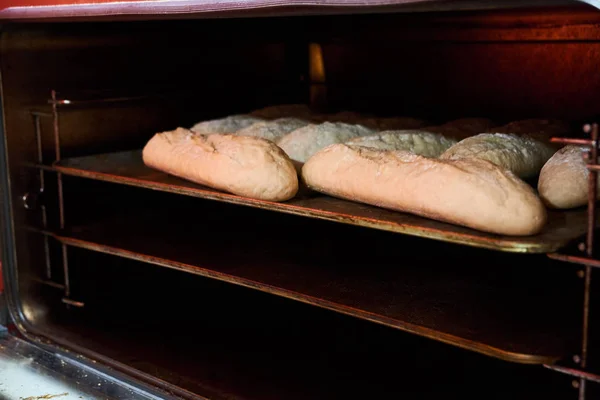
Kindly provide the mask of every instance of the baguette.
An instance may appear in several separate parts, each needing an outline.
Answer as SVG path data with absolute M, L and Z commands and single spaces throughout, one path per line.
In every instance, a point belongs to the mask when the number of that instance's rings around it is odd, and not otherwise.
M 588 182 L 589 172 L 583 157 L 585 151 L 584 147 L 571 145 L 563 148 L 556 153 L 544 166 L 541 171 L 538 183 L 538 189 L 540 196 L 546 205 L 551 208 L 564 209 L 579 207 L 587 204 L 588 198 Z M 599 184 L 597 194 L 600 195 L 600 186 Z
M 327 147 L 312 157 L 303 167 L 302 176 L 309 188 L 329 195 L 390 209 L 407 212 L 496 234 L 525 236 L 538 233 L 543 227 L 547 218 L 545 208 L 532 188 L 509 171 L 502 169 L 487 161 L 478 159 L 440 160 L 427 158 L 404 151 L 385 151 L 344 144 L 336 144 Z
M 457 142 L 446 138 L 439 134 L 423 131 L 411 130 L 400 130 L 396 131 L 385 131 L 374 135 L 364 136 L 352 139 L 346 142 L 350 145 L 360 146 L 383 150 L 403 150 L 427 157 L 437 157 L 454 144 Z
M 311 124 L 296 130 L 282 137 L 277 144 L 298 166 L 305 162 L 314 154 L 321 149 L 331 144 L 338 143 L 342 143 L 356 137 L 369 135 L 377 133 L 375 131 L 360 125 L 355 125 L 343 123 L 336 123 L 327 122 L 320 124 Z
M 509 170 L 522 178 L 530 178 L 538 175 L 543 166 L 556 150 L 553 146 L 526 136 L 498 133 L 485 133 L 467 138 L 454 145 L 443 153 L 440 158 L 446 160 L 469 159 L 481 159 L 489 161 L 498 166 Z
M 177 130 L 155 134 L 143 149 L 143 161 L 147 166 L 190 181 L 242 196 L 269 201 L 284 201 L 293 197 L 298 192 L 298 178 L 293 165 L 287 156 L 273 143 L 264 139 L 249 137 L 217 134 L 211 135 L 201 135 L 180 127 Z
M 237 131 L 234 135 L 243 136 L 249 136 L 262 138 L 275 142 L 285 135 L 293 131 L 309 124 L 310 122 L 306 120 L 295 118 L 281 118 L 270 121 L 263 121 L 255 123 L 243 129 Z
M 259 117 L 241 114 L 239 115 L 234 115 L 223 118 L 204 121 L 199 122 L 193 126 L 190 130 L 200 134 L 229 134 L 234 133 L 255 123 L 263 121 L 264 119 Z
M 347 111 L 343 111 L 333 114 L 323 114 L 318 117 L 321 122 L 340 123 L 361 125 L 373 130 L 378 131 L 416 129 L 425 126 L 426 124 L 423 120 L 407 117 L 377 117 L 370 115 Z

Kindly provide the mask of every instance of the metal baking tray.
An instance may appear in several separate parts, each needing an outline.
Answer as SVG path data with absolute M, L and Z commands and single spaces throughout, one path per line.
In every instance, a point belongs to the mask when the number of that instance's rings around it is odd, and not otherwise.
M 233 195 L 180 179 L 150 168 L 144 165 L 140 151 L 127 151 L 65 159 L 54 164 L 53 169 L 63 174 L 133 186 L 264 209 L 359 226 L 477 247 L 517 253 L 553 253 L 585 233 L 587 228 L 587 213 L 583 210 L 549 212 L 548 224 L 539 235 L 524 237 L 509 237 L 486 233 L 405 213 L 398 212 L 312 193 L 306 193 L 287 202 L 279 203 L 259 200 Z

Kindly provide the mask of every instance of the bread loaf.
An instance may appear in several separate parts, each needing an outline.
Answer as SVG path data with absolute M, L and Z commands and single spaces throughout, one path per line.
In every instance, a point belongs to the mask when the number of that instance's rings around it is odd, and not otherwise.
M 364 136 L 352 139 L 346 142 L 351 145 L 360 146 L 384 150 L 403 150 L 427 157 L 437 157 L 454 144 L 457 142 L 446 138 L 442 135 L 423 131 L 411 130 L 400 130 L 396 131 L 385 131 L 374 135 Z
M 176 130 L 156 134 L 146 145 L 143 150 L 143 162 L 150 167 L 201 184 L 238 195 L 269 201 L 283 201 L 292 198 L 298 190 L 298 178 L 293 165 L 283 151 L 270 141 L 258 138 L 218 134 L 210 135 L 201 135 L 182 128 Z
M 531 187 L 511 173 L 487 161 L 478 159 L 440 160 L 427 158 L 404 151 L 385 151 L 345 144 L 335 144 L 320 151 L 305 164 L 302 170 L 302 178 L 311 189 L 338 197 L 396 210 L 403 211 L 484 231 L 506 235 L 530 235 L 540 232 L 546 220 L 546 209 Z
M 395 130 L 416 129 L 424 126 L 427 124 L 422 120 L 409 117 L 377 117 L 370 115 L 347 111 L 343 111 L 333 114 L 323 114 L 316 117 L 322 122 L 329 122 L 334 123 L 339 122 L 347 124 L 352 124 L 361 125 L 374 130 L 379 131 Z
M 553 155 L 544 166 L 541 171 L 538 183 L 538 190 L 541 198 L 548 207 L 560 209 L 566 209 L 578 207 L 587 204 L 588 198 L 588 184 L 589 172 L 583 157 L 586 148 L 579 146 L 566 146 Z M 600 185 L 597 193 L 600 195 Z
M 556 151 L 554 147 L 529 137 L 510 134 L 492 133 L 484 133 L 464 139 L 444 152 L 439 158 L 446 160 L 469 159 L 481 159 L 489 161 L 498 166 L 509 170 L 522 178 L 530 178 L 537 175 L 545 163 Z
M 281 118 L 273 120 L 257 122 L 244 129 L 239 130 L 234 134 L 241 136 L 249 136 L 262 138 L 275 142 L 284 135 L 309 124 L 310 122 L 306 120 L 295 118 Z
M 282 137 L 277 143 L 293 161 L 300 164 L 305 162 L 314 154 L 321 149 L 331 144 L 338 143 L 342 143 L 356 137 L 364 136 L 376 133 L 376 131 L 360 125 L 353 125 L 351 124 L 326 122 L 321 124 L 311 124 L 296 130 Z
M 434 126 L 423 128 L 421 129 L 427 132 L 434 133 L 442 135 L 447 138 L 451 139 L 455 141 L 460 141 L 467 138 L 475 135 L 473 132 L 456 127 L 450 126 L 438 125 L 440 126 Z
M 193 131 L 202 134 L 227 134 L 234 133 L 255 123 L 263 121 L 265 119 L 249 115 L 234 115 L 223 118 L 203 121 L 196 124 L 190 129 Z

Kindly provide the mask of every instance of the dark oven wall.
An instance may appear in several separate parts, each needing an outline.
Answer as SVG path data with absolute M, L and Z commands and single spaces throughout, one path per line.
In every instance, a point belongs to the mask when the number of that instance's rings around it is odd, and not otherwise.
M 37 112 L 41 135 L 43 163 L 51 164 L 56 158 L 51 109 L 48 102 L 54 89 L 60 98 L 73 100 L 73 107 L 65 107 L 60 116 L 61 158 L 139 147 L 155 132 L 181 126 L 189 126 L 201 119 L 239 112 L 270 103 L 306 102 L 306 85 L 300 77 L 307 64 L 298 43 L 301 29 L 292 29 L 290 21 L 278 20 L 270 21 L 242 20 L 238 21 L 202 21 L 169 23 L 95 24 L 78 24 L 5 26 L 2 38 L 2 76 L 8 151 L 12 185 L 11 195 L 16 228 L 20 291 L 25 311 L 36 309 L 36 314 L 25 313 L 34 325 L 43 314 L 44 305 L 33 301 L 28 295 L 37 291 L 29 287 L 44 274 L 44 246 L 39 235 L 26 232 L 24 226 L 40 226 L 41 210 L 24 210 L 22 196 L 26 193 L 35 192 L 40 180 L 37 171 L 26 167 L 38 161 L 35 128 Z M 47 174 L 45 181 L 49 228 L 59 227 L 56 175 Z M 52 274 L 59 280 L 63 278 L 59 257 Z M 97 99 L 134 98 L 140 96 L 141 100 L 96 102 Z M 52 256 L 60 257 L 60 249 L 55 253 L 51 248 Z
M 484 116 L 502 122 L 531 117 L 560 118 L 579 123 L 600 114 L 600 15 L 586 7 L 508 11 L 409 15 L 394 14 L 257 19 L 173 21 L 2 26 L 0 66 L 10 180 L 10 195 L 15 232 L 19 295 L 25 318 L 37 330 L 61 329 L 77 322 L 108 321 L 107 310 L 121 309 L 114 325 L 125 332 L 131 323 L 142 333 L 156 314 L 140 305 L 144 296 L 152 297 L 152 306 L 167 304 L 175 308 L 179 298 L 191 302 L 173 287 L 158 297 L 162 282 L 187 280 L 171 271 L 143 274 L 147 282 L 137 282 L 145 265 L 76 249 L 72 256 L 72 298 L 87 303 L 84 308 L 64 311 L 63 292 L 42 283 L 49 271 L 57 283 L 64 280 L 60 246 L 52 240 L 47 254 L 43 235 L 27 228 L 40 226 L 44 211 L 31 195 L 25 209 L 22 196 L 34 193 L 42 178 L 46 187 L 44 198 L 49 231 L 61 227 L 55 172 L 40 172 L 34 164 L 51 164 L 55 159 L 141 147 L 156 132 L 194 124 L 199 120 L 246 112 L 266 105 L 309 102 L 327 111 L 348 110 L 382 115 L 420 117 L 436 123 L 459 117 Z M 173 195 L 148 195 L 143 191 L 73 178 L 64 179 L 65 202 L 64 227 L 91 227 L 121 215 L 152 221 L 152 213 L 168 214 L 172 206 L 185 216 L 184 207 L 213 212 L 213 221 L 188 221 L 188 225 L 214 227 L 225 241 L 241 220 L 245 224 L 244 238 L 247 247 L 275 248 L 282 238 L 270 236 L 269 242 L 258 242 L 252 232 L 253 210 L 216 206 L 206 202 L 182 201 Z M 478 270 L 494 252 L 464 252 L 466 262 L 459 269 L 466 282 L 492 281 L 491 287 L 511 288 L 511 279 L 519 280 L 518 291 L 526 296 L 528 288 L 548 296 L 549 287 L 567 280 L 569 289 L 576 287 L 574 276 L 551 264 L 546 286 L 538 273 L 549 262 L 544 258 L 506 258 L 507 275 Z M 265 226 L 291 226 L 307 234 L 294 236 L 306 252 L 296 258 L 300 266 L 321 251 L 331 233 L 325 226 L 264 212 Z M 194 318 L 165 309 L 157 313 L 174 326 L 202 326 L 202 314 L 221 324 L 221 316 L 206 305 L 223 290 L 231 298 L 245 298 L 247 291 L 228 289 L 198 278 L 204 306 Z M 426 287 L 430 276 L 441 276 L 447 265 L 443 254 L 462 251 L 450 245 L 429 253 L 427 270 L 415 274 L 414 287 Z M 409 241 L 399 235 L 371 238 L 412 248 L 415 271 L 419 271 L 419 253 L 428 251 L 427 240 Z M 60 155 L 57 151 L 50 100 L 54 90 L 57 98 L 71 101 L 60 106 Z M 261 318 L 271 320 L 291 305 L 257 296 L 256 308 L 269 308 Z M 555 299 L 561 315 L 577 321 L 579 314 L 566 311 L 579 300 L 568 290 Z M 208 251 L 220 267 L 229 268 L 219 259 L 242 263 L 226 245 Z M 394 254 L 383 254 L 391 245 L 381 247 L 380 276 L 393 275 Z M 109 278 L 122 266 L 125 271 L 121 281 Z M 156 289 L 151 293 L 139 287 L 129 292 L 125 283 Z M 358 230 L 353 244 L 359 248 L 362 231 Z M 239 314 L 250 312 L 253 302 L 248 302 Z M 39 127 L 41 148 L 36 144 L 36 123 Z M 107 346 L 97 337 L 95 351 Z M 72 342 L 86 342 L 71 331 Z M 332 242 L 338 247 L 351 246 L 338 239 Z M 465 283 L 453 278 L 459 293 Z M 138 313 L 139 319 L 127 320 L 127 313 Z M 220 336 L 217 330 L 206 337 L 208 341 Z M 334 279 L 345 271 L 328 271 Z M 309 325 L 322 315 L 306 317 Z M 497 259 L 494 268 L 502 269 L 503 260 Z M 518 268 L 536 267 L 521 275 Z M 126 233 L 138 228 L 124 227 L 121 233 Z M 92 229 L 90 234 L 111 233 Z M 358 267 L 353 274 L 367 274 Z M 52 261 L 46 272 L 46 256 Z M 288 249 L 282 257 L 295 253 Z M 160 377 L 169 380 L 168 371 Z

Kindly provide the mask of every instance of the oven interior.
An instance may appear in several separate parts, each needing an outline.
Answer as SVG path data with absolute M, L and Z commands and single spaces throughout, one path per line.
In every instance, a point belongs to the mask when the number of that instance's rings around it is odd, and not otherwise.
M 600 110 L 600 16 L 590 7 L 572 7 L 406 14 L 402 13 L 324 16 L 4 25 L 0 44 L 6 156 L 9 184 L 4 192 L 5 258 L 14 264 L 11 306 L 18 331 L 29 338 L 82 354 L 183 397 L 202 396 L 215 399 L 416 398 L 577 398 L 573 378 L 543 367 L 552 364 L 572 365 L 581 345 L 582 283 L 577 267 L 552 260 L 544 254 L 521 254 L 427 239 L 129 185 L 58 173 L 52 167 L 54 161 L 141 148 L 154 133 L 276 104 L 304 103 L 325 111 L 347 110 L 386 116 L 411 116 L 441 123 L 455 118 L 484 116 L 502 123 L 525 118 L 557 118 L 572 122 L 577 135 L 582 123 L 596 120 Z M 591 333 L 589 369 L 597 368 L 593 356 L 597 343 Z M 589 383 L 588 398 L 599 395 L 594 383 Z M 592 296 L 592 317 L 598 306 Z

